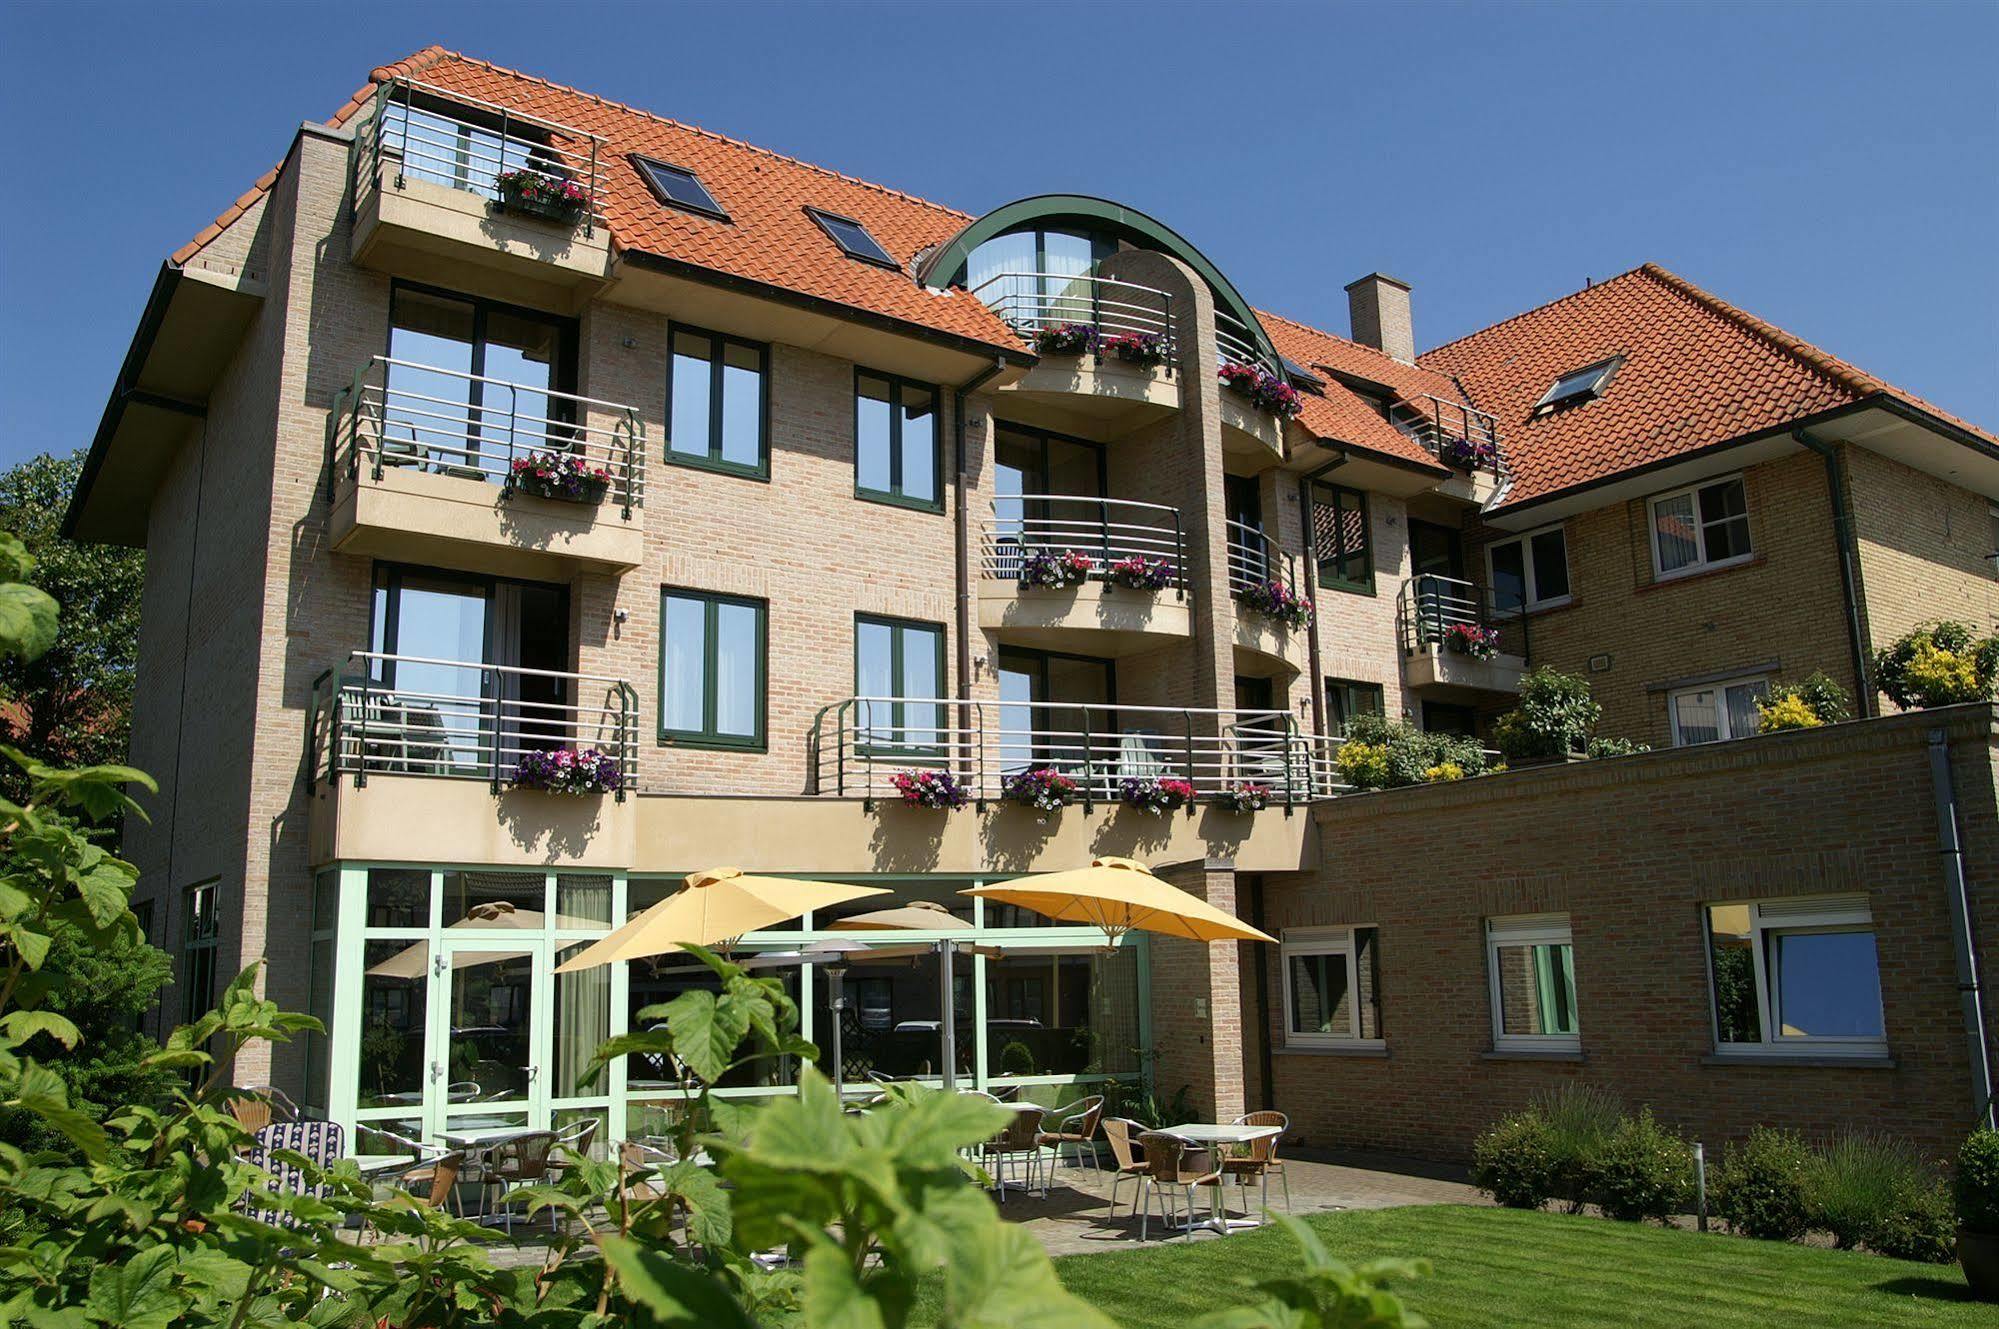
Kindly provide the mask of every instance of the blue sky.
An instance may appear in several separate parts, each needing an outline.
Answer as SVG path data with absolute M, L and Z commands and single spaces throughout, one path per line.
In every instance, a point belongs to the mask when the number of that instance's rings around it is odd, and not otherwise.
M 7 366 L 0 462 L 88 443 L 158 264 L 281 156 L 299 120 L 329 116 L 374 67 L 434 41 L 971 211 L 1054 189 L 1105 195 L 1153 213 L 1193 240 L 1260 306 L 1344 333 L 1346 281 L 1378 268 L 1412 282 L 1418 344 L 1431 346 L 1650 260 L 1974 422 L 1999 428 L 1999 243 L 1999 4 L 1929 4 L 809 5 L 347 4 L 335 24 L 310 6 L 24 4 L 6 9 L 0 105 L 24 149 L 10 174 L 23 198 L 0 209 L 0 362 Z

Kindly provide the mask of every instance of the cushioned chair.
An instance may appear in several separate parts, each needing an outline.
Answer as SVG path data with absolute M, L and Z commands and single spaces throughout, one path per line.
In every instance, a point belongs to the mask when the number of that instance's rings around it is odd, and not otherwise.
M 254 1144 L 246 1151 L 243 1159 L 267 1171 L 261 1186 L 248 1188 L 237 1203 L 252 1217 L 277 1226 L 296 1225 L 288 1209 L 259 1205 L 258 1200 L 271 1195 L 301 1195 L 324 1196 L 329 1189 L 323 1182 L 315 1181 L 311 1172 L 279 1156 L 284 1151 L 302 1156 L 315 1172 L 327 1169 L 345 1154 L 345 1133 L 340 1124 L 316 1120 L 272 1123 L 256 1131 Z

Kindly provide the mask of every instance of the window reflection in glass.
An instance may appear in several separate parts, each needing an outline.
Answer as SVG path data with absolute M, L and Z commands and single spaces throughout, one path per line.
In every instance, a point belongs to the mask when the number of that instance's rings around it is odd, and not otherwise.
M 1884 1036 L 1876 945 L 1872 931 L 1771 932 L 1769 962 L 1772 978 L 1773 1020 L 1781 1037 L 1878 1038 Z
M 534 958 L 530 950 L 515 950 L 503 941 L 495 941 L 492 950 L 457 951 L 452 954 L 450 977 L 451 1002 L 447 1069 L 451 1102 L 517 1101 L 528 1096 L 536 1070 L 530 1058 L 531 1005 L 534 992 Z
M 596 1071 L 586 1083 L 582 1080 L 596 1051 L 610 1035 L 611 965 L 602 965 L 572 973 L 554 975 L 555 996 L 553 1057 L 555 1080 L 548 1091 L 555 1098 L 594 1096 L 608 1092 L 608 1078 L 603 1068 Z M 555 958 L 558 967 L 585 948 L 581 944 L 563 949 Z
M 1762 1041 L 1751 912 L 1750 905 L 1710 906 L 1708 916 L 1714 1009 L 1718 1040 L 1722 1043 L 1754 1043 Z
M 364 971 L 361 997 L 358 1084 L 360 1107 L 418 1106 L 422 1100 L 425 1076 L 425 1035 L 428 1007 L 429 952 L 426 943 L 372 939 L 363 945 Z
M 682 951 L 627 962 L 627 1028 L 632 1034 L 666 1027 L 663 1012 L 643 1014 L 691 990 L 720 991 L 720 982 L 712 970 Z M 663 1091 L 679 1091 L 683 1086 L 682 1068 L 663 1052 L 632 1052 L 625 1057 L 628 1089 L 634 1095 Z M 796 1084 L 798 1065 L 796 1057 L 762 1058 L 730 1071 L 719 1083 L 723 1089 Z M 787 964 L 753 969 L 754 977 L 778 979 L 791 999 L 797 1000 L 799 965 Z M 755 947 L 736 952 L 738 960 L 758 954 Z
M 1132 1073 L 1138 1069 L 1137 983 L 1135 954 L 1125 947 L 1106 953 L 1095 949 L 1034 954 L 1015 951 L 985 961 L 988 1076 L 1035 1076 Z
M 1572 1035 L 1577 1033 L 1573 969 L 1573 949 L 1571 945 L 1539 944 L 1518 946 L 1502 945 L 1496 949 L 1503 1034 L 1531 1036 Z

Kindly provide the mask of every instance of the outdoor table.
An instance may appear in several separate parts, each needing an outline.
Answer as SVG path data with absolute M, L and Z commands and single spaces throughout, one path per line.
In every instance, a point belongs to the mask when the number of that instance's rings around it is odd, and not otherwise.
M 362 1176 L 372 1180 L 384 1174 L 396 1174 L 412 1170 L 419 1165 L 419 1156 L 411 1154 L 358 1155 L 354 1159 Z
M 1246 1144 L 1280 1134 L 1282 1127 L 1271 1125 L 1187 1123 L 1163 1128 L 1160 1133 L 1170 1135 L 1192 1144 L 1213 1148 L 1222 1146 Z M 1204 1219 L 1195 1219 L 1190 1201 L 1188 1219 L 1181 1225 L 1184 1230 L 1206 1228 L 1225 1235 L 1230 1231 L 1239 1228 L 1254 1228 L 1262 1225 L 1261 1219 L 1231 1217 L 1224 1213 Z

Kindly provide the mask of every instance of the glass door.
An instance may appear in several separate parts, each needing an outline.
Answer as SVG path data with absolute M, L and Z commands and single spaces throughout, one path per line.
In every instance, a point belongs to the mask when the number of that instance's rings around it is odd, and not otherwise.
M 1100 763 L 1118 750 L 1117 713 L 1103 709 L 1115 701 L 1114 666 L 1108 659 L 1002 647 L 999 661 L 1001 769 L 1010 774 L 1031 767 L 1050 766 L 1080 780 L 1087 778 L 1093 762 Z
M 434 979 L 440 999 L 434 1002 L 429 1102 L 434 1133 L 495 1131 L 546 1126 L 548 1086 L 543 1071 L 550 1020 L 544 1006 L 551 965 L 547 940 L 538 929 L 516 939 L 497 931 L 476 939 L 447 936 L 439 947 Z

